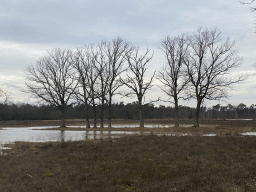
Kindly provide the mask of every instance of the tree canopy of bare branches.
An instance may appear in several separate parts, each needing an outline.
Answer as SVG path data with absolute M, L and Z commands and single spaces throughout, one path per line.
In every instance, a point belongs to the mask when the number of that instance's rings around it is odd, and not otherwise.
M 5 90 L 0 88 L 0 98 L 3 98 L 3 102 L 1 103 L 5 103 L 4 104 L 10 101 L 11 97 L 10 94 L 11 96 L 10 92 L 9 92 Z
M 252 0 L 247 2 L 243 1 L 240 1 L 241 4 L 251 4 L 256 0 Z M 251 11 L 255 11 L 256 9 L 255 7 L 251 7 L 251 9 L 250 7 Z
M 246 77 L 242 75 L 236 77 L 229 72 L 233 69 L 241 65 L 242 61 L 237 55 L 237 54 L 233 49 L 235 43 L 230 41 L 229 37 L 224 41 L 221 40 L 221 36 L 219 31 L 215 28 L 210 30 L 206 28 L 207 29 L 198 28 L 197 32 L 192 34 L 188 37 L 189 45 L 189 55 L 185 62 L 187 70 L 187 74 L 190 80 L 191 88 L 193 89 L 190 96 L 196 99 L 197 103 L 195 115 L 195 119 L 194 126 L 199 126 L 198 119 L 199 114 L 201 105 L 205 99 L 212 100 L 219 100 L 228 96 L 228 91 L 233 88 L 231 87 L 235 84 L 244 80 Z
M 73 78 L 74 74 L 74 70 L 72 68 L 72 54 L 71 50 L 67 49 L 55 49 L 54 51 L 50 52 L 45 56 L 38 60 L 36 66 L 31 65 L 27 68 L 26 75 L 26 84 L 25 82 L 27 88 L 26 92 L 30 93 L 33 97 L 37 98 L 42 102 L 54 106 L 58 107 L 62 114 L 61 121 L 61 127 L 65 127 L 66 108 L 71 104 L 70 101 L 77 87 L 77 81 Z
M 124 41 L 122 38 L 117 38 L 110 41 L 102 41 L 100 45 L 99 46 L 99 54 L 98 67 L 99 71 L 102 70 L 102 73 L 98 76 L 100 76 L 100 81 L 102 85 L 102 89 L 101 93 L 102 97 L 102 106 L 104 106 L 104 100 L 103 100 L 106 95 L 108 95 L 108 99 L 106 99 L 108 102 L 109 111 L 108 120 L 109 118 L 108 126 L 111 127 L 111 122 L 112 112 L 111 108 L 113 95 L 115 94 L 117 90 L 122 84 L 118 78 L 120 74 L 124 72 L 126 69 L 124 65 L 126 61 L 126 55 L 131 51 L 131 47 L 129 43 Z
M 188 84 L 188 80 L 189 80 L 185 74 L 185 68 L 184 62 L 187 56 L 188 45 L 186 36 L 182 35 L 177 37 L 171 38 L 168 36 L 164 39 L 161 42 L 160 47 L 163 52 L 164 52 L 167 63 L 164 67 L 162 71 L 158 72 L 158 76 L 157 78 L 162 84 L 162 86 L 159 86 L 163 92 L 173 99 L 174 100 L 169 102 L 174 103 L 175 107 L 175 126 L 179 126 L 179 110 L 178 112 L 179 106 L 178 101 L 180 98 L 184 98 L 184 94 L 183 93 L 186 89 Z
M 155 73 L 152 76 L 148 81 L 145 81 L 145 73 L 147 69 L 146 66 L 152 59 L 153 57 L 153 53 L 150 57 L 148 55 L 150 51 L 151 50 L 147 49 L 144 55 L 139 55 L 139 47 L 137 47 L 133 49 L 133 50 L 127 57 L 129 68 L 128 74 L 126 75 L 128 79 L 122 80 L 122 83 L 126 85 L 131 91 L 126 95 L 136 95 L 138 100 L 138 104 L 140 113 L 140 127 L 144 127 L 143 108 L 143 98 L 147 91 L 153 86 L 152 84 Z
M 87 66 L 87 71 L 88 77 L 87 75 L 88 81 L 88 86 L 89 92 L 90 104 L 91 104 L 93 108 L 94 124 L 94 128 L 98 127 L 97 126 L 96 124 L 97 122 L 96 103 L 96 99 L 100 98 L 99 97 L 99 87 L 98 78 L 100 74 L 99 73 L 96 67 L 96 60 L 98 56 L 98 52 L 92 46 L 90 52 L 91 62 L 90 65 Z
M 106 97 L 108 89 L 108 85 L 109 77 L 107 74 L 107 70 L 105 61 L 104 56 L 105 55 L 101 52 L 99 52 L 99 57 L 96 58 L 95 68 L 99 76 L 98 78 L 100 79 L 98 81 L 99 85 L 99 91 L 98 95 L 101 101 L 100 120 L 100 127 L 103 128 L 104 126 L 103 122 L 104 118 L 104 111 L 105 101 L 107 100 Z
M 89 116 L 89 107 L 90 103 L 92 103 L 94 110 L 94 127 L 96 127 L 96 123 L 95 94 L 96 81 L 98 77 L 98 73 L 95 68 L 95 51 L 94 46 L 90 45 L 82 48 L 77 48 L 77 49 L 74 56 L 73 57 L 73 66 L 77 72 L 75 77 L 77 80 L 79 85 L 76 93 L 76 97 L 79 103 L 81 102 L 85 105 L 86 127 L 88 128 L 90 127 Z

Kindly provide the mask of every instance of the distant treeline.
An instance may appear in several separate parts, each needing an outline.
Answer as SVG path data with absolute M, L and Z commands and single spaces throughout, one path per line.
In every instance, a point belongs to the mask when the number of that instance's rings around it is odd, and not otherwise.
M 61 118 L 61 114 L 58 108 L 52 106 L 48 106 L 44 105 L 40 106 L 27 104 L 0 104 L 0 120 L 53 120 Z M 217 105 L 208 108 L 202 106 L 200 114 L 200 119 L 204 118 L 215 119 L 223 119 L 256 118 L 256 105 L 247 106 L 242 103 L 236 106 L 229 104 L 225 106 Z M 139 119 L 139 111 L 138 106 L 136 102 L 125 104 L 122 102 L 120 103 L 116 103 L 112 105 L 113 115 L 112 113 L 113 119 Z M 175 115 L 174 107 L 159 105 L 161 106 L 157 107 L 152 104 L 144 105 L 144 119 L 164 119 L 169 118 L 173 119 Z M 75 105 L 68 108 L 67 113 L 67 119 L 84 119 L 85 117 L 84 105 Z M 187 119 L 188 118 L 192 118 L 195 109 L 187 106 L 179 106 L 179 117 Z M 101 116 L 100 115 L 100 105 L 97 106 L 97 117 Z M 90 108 L 89 113 L 91 120 L 93 117 L 92 108 Z M 105 118 L 107 118 L 108 113 L 106 104 Z

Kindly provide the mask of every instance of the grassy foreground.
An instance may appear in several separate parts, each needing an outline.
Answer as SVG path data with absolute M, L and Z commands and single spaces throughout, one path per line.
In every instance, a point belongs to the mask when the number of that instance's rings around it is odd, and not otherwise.
M 256 137 L 231 136 L 213 137 L 160 137 L 151 135 L 149 136 L 129 136 L 114 140 L 104 140 L 50 143 L 29 143 L 17 142 L 10 151 L 9 149 L 6 156 L 0 156 L 0 192 L 19 191 L 95 191 L 189 191 L 256 191 Z

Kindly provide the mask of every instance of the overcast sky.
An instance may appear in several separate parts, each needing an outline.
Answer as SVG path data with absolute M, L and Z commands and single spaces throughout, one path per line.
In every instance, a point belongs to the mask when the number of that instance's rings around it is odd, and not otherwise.
M 256 62 L 256 36 L 255 29 L 256 13 L 252 13 L 249 8 L 254 5 L 241 5 L 238 0 L 181 0 L 177 1 L 171 0 L 1 0 L 0 5 L 0 62 L 1 66 L 0 75 L 0 87 L 12 93 L 12 102 L 18 102 L 31 103 L 36 102 L 29 97 L 30 96 L 20 91 L 24 88 L 24 75 L 26 67 L 31 64 L 35 64 L 38 59 L 54 48 L 74 48 L 82 46 L 86 44 L 97 44 L 102 40 L 110 40 L 117 37 L 121 37 L 130 42 L 143 48 L 149 47 L 154 53 L 154 58 L 150 65 L 149 74 L 155 70 L 160 70 L 164 64 L 164 60 L 158 47 L 161 39 L 168 35 L 175 36 L 185 33 L 191 33 L 196 31 L 198 27 L 208 28 L 217 27 L 222 33 L 223 40 L 229 36 L 232 40 L 236 40 L 236 49 L 244 60 L 243 65 L 236 71 L 253 73 L 255 70 L 252 65 Z M 230 93 L 231 97 L 227 102 L 237 106 L 240 102 L 248 105 L 256 104 L 256 77 L 251 77 L 242 84 L 235 87 L 236 90 Z M 153 89 L 146 97 L 153 100 L 159 96 L 163 97 L 163 93 L 155 86 Z M 195 106 L 195 101 L 185 102 L 179 104 Z M 209 106 L 218 104 L 217 100 L 214 102 L 205 102 Z M 127 100 L 127 102 L 132 102 L 132 100 Z

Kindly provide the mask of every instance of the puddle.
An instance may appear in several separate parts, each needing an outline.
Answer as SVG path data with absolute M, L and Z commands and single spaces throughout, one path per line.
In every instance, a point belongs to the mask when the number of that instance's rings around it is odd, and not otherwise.
M 161 125 L 144 125 L 145 128 L 165 128 L 174 127 L 174 124 L 165 124 Z M 124 124 L 120 125 L 112 125 L 112 128 L 139 128 L 139 125 L 135 124 L 134 125 L 128 124 Z M 194 125 L 190 124 L 180 124 L 180 127 L 191 127 Z M 86 126 L 68 126 L 74 128 L 78 127 L 81 128 L 86 128 Z M 104 125 L 104 128 L 108 128 L 108 125 Z M 100 128 L 100 126 L 97 126 L 97 128 Z
M 240 120 L 244 120 L 248 121 L 249 120 L 250 121 L 255 119 L 224 119 L 227 120 L 237 120 L 235 121 Z
M 1 150 L 12 149 L 9 147 L 2 147 L 4 146 L 0 144 L 0 156 L 4 156 L 8 154 Z
M 0 131 L 0 144 L 13 143 L 16 141 L 35 142 L 61 141 L 75 141 L 93 139 L 101 139 L 101 137 L 112 135 L 125 134 L 137 134 L 141 132 L 123 131 L 75 131 L 47 130 L 35 130 L 38 129 L 51 128 L 49 127 L 30 127 L 28 128 L 4 128 L 4 129 Z
M 216 134 L 214 133 L 210 134 L 204 134 L 201 136 L 216 136 Z
M 245 133 L 240 133 L 241 135 L 246 136 L 256 136 L 256 132 L 243 132 Z
M 27 128 L 4 128 L 4 129 L 0 131 L 0 155 L 4 155 L 2 151 L 2 150 L 7 149 L 2 146 L 6 144 L 11 144 L 17 141 L 32 142 L 45 142 L 54 141 L 52 142 L 59 141 L 69 141 L 90 140 L 97 139 L 116 138 L 123 134 L 132 134 L 134 133 L 132 132 L 127 132 L 111 131 L 113 132 L 105 131 L 69 131 L 47 130 L 37 130 L 35 129 L 49 128 L 51 127 L 31 127 Z

